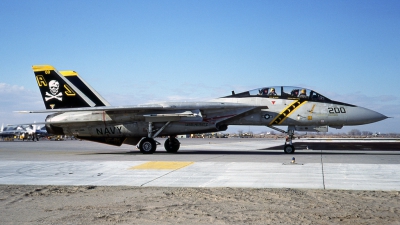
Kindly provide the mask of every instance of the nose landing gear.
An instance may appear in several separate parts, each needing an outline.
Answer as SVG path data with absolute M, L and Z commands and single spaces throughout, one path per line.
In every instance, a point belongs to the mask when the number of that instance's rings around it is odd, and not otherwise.
M 284 152 L 287 154 L 293 154 L 295 151 L 295 147 L 293 145 L 289 144 L 285 144 L 284 147 Z
M 292 139 L 293 141 L 295 127 L 293 126 L 288 126 L 288 128 L 287 132 L 286 131 L 276 127 L 272 126 L 267 126 L 270 128 L 278 131 L 284 133 L 286 133 L 288 134 L 288 136 L 285 141 L 284 148 L 284 153 L 289 154 L 293 154 L 295 152 L 295 148 L 292 143 Z
M 285 141 L 284 148 L 284 152 L 287 154 L 293 154 L 295 152 L 295 148 L 292 143 L 292 141 L 294 134 L 294 130 L 293 130 L 289 128 L 288 129 L 288 136 Z

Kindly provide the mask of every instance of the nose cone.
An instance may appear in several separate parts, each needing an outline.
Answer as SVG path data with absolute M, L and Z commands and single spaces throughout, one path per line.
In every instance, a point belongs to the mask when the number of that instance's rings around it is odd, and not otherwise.
M 346 124 L 349 125 L 360 125 L 372 123 L 380 121 L 385 119 L 388 118 L 388 117 L 380 113 L 361 107 L 353 107 L 347 109 L 347 119 Z

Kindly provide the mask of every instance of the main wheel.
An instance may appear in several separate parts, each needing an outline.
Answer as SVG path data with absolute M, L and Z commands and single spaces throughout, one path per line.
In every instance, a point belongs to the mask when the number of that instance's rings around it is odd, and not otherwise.
M 284 152 L 287 154 L 293 154 L 295 151 L 295 147 L 292 145 L 285 145 L 284 148 Z
M 150 138 L 145 138 L 140 142 L 139 146 L 140 152 L 144 154 L 153 154 L 156 150 L 156 143 L 154 139 Z
M 173 137 L 166 139 L 166 140 L 164 144 L 165 150 L 170 153 L 175 153 L 179 150 L 180 146 L 180 142 L 174 137 Z

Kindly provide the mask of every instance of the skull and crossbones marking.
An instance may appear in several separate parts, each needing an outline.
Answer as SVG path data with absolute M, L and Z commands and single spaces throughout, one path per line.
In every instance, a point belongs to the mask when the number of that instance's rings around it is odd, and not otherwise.
M 56 80 L 51 80 L 49 83 L 49 85 L 50 93 L 46 92 L 46 95 L 45 100 L 47 101 L 52 99 L 56 99 L 60 101 L 62 101 L 62 92 L 58 92 L 59 90 L 59 82 Z

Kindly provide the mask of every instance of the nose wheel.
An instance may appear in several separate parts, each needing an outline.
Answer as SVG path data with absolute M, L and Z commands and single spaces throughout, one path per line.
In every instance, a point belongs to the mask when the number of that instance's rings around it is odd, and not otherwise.
M 287 154 L 293 154 L 295 151 L 295 147 L 293 145 L 289 144 L 285 144 L 284 147 L 284 152 Z

